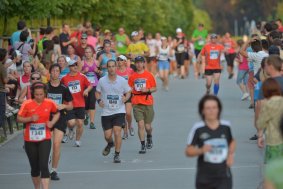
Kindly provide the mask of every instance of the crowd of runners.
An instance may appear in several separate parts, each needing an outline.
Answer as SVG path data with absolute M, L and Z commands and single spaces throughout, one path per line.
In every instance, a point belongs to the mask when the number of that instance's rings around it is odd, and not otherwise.
M 199 24 L 190 37 L 178 27 L 174 36 L 165 36 L 160 33 L 145 33 L 142 29 L 131 32 L 129 37 L 123 27 L 114 32 L 107 29 L 103 31 L 99 28 L 93 28 L 90 22 L 80 25 L 72 33 L 68 24 L 63 24 L 59 34 L 50 26 L 43 29 L 39 38 L 34 38 L 22 19 L 17 25 L 18 30 L 12 34 L 9 49 L 0 48 L 0 121 L 3 126 L 3 117 L 18 114 L 17 120 L 24 124 L 24 148 L 30 163 L 32 180 L 35 188 L 49 188 L 49 180 L 60 180 L 58 173 L 61 143 L 73 142 L 74 147 L 82 147 L 81 139 L 85 129 L 96 129 L 96 110 L 98 106 L 102 109 L 101 120 L 106 145 L 102 152 L 103 157 L 109 155 L 111 148 L 115 149 L 113 163 L 121 163 L 120 154 L 122 142 L 137 133 L 140 144 L 138 153 L 144 154 L 153 147 L 152 123 L 154 119 L 154 100 L 152 94 L 157 91 L 156 80 L 160 79 L 162 83 L 161 87 L 164 92 L 169 91 L 170 79 L 206 79 L 203 93 L 204 97 L 199 101 L 199 113 L 202 121 L 195 124 L 189 134 L 186 152 L 187 156 L 198 156 L 196 188 L 208 188 L 227 189 L 232 188 L 232 175 L 230 171 L 233 161 L 236 144 L 231 131 L 229 122 L 221 120 L 222 104 L 217 96 L 220 89 L 220 79 L 236 79 L 235 85 L 239 85 L 242 95 L 238 100 L 250 100 L 249 108 L 254 110 L 254 125 L 256 134 L 249 139 L 258 141 L 258 147 L 263 148 L 266 144 L 265 163 L 272 165 L 274 160 L 283 156 L 283 139 L 280 133 L 280 121 L 283 114 L 283 72 L 282 59 L 283 55 L 282 34 L 283 27 L 280 20 L 262 25 L 251 36 L 236 40 L 227 32 L 223 36 L 208 32 L 203 24 Z M 274 177 L 274 170 L 269 167 L 266 185 L 279 185 Z M 228 78 L 220 77 L 226 66 Z M 133 116 L 137 124 L 137 131 L 133 126 Z M 195 73 L 191 77 L 188 73 Z M 51 170 L 48 169 L 51 161 Z

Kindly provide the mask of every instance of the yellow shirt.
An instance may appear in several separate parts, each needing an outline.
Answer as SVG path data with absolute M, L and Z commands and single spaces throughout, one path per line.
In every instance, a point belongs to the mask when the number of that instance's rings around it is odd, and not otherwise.
M 269 99 L 265 101 L 260 112 L 259 117 L 257 123 L 258 128 L 261 129 L 265 129 L 266 131 L 265 136 L 266 134 L 266 144 L 271 146 L 274 145 L 278 145 L 283 143 L 283 139 L 281 135 L 280 128 L 280 123 L 283 113 L 283 97 L 279 96 L 274 96 Z
M 149 50 L 148 46 L 144 43 L 142 42 L 138 42 L 136 43 L 132 43 L 128 46 L 127 50 L 127 54 L 131 54 L 134 55 L 135 58 L 137 55 L 144 55 L 146 51 L 147 53 Z

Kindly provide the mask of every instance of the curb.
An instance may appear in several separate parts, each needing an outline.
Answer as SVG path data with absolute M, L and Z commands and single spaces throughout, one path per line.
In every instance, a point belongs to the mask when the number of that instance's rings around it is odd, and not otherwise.
M 24 131 L 22 130 L 18 130 L 14 131 L 15 132 L 11 135 L 7 135 L 7 139 L 2 143 L 0 143 L 0 148 L 4 146 L 19 135 L 20 134 Z

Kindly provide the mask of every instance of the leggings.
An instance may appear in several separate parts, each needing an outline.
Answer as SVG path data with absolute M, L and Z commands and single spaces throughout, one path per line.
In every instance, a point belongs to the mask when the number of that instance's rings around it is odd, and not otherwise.
M 49 178 L 50 176 L 48 165 L 49 158 L 51 147 L 51 140 L 43 140 L 45 141 L 37 142 L 29 142 L 25 141 L 25 150 L 28 157 L 31 168 L 31 175 L 32 177 L 36 177 L 41 176 L 41 178 Z
M 177 63 L 177 67 L 179 68 L 184 65 L 185 57 L 186 52 L 182 52 L 184 53 L 175 53 Z

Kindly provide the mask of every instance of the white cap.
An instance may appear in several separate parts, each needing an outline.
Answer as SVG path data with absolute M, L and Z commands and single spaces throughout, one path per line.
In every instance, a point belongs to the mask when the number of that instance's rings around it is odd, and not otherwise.
M 117 57 L 124 61 L 128 61 L 127 60 L 126 56 L 122 55 L 120 55 Z
M 17 56 L 21 56 L 22 54 L 19 50 L 15 50 Z
M 182 29 L 181 28 L 177 28 L 176 31 L 176 33 L 178 33 L 182 32 Z
M 132 37 L 137 36 L 140 34 L 136 31 L 133 31 L 131 34 Z
M 163 37 L 162 35 L 161 40 L 166 40 L 167 39 L 164 35 Z
M 72 66 L 74 64 L 78 62 L 75 60 L 71 60 L 69 61 L 68 62 L 68 66 Z

